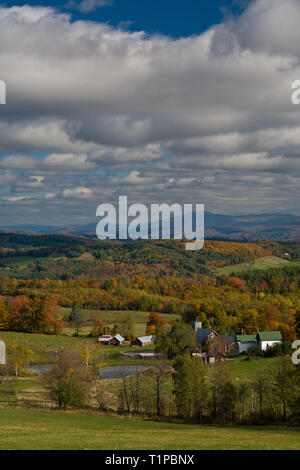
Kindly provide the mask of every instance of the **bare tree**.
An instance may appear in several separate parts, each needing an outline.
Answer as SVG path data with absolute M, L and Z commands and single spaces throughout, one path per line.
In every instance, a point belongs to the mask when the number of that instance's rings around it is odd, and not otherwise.
M 262 419 L 263 415 L 263 405 L 265 397 L 269 383 L 269 377 L 268 372 L 263 370 L 258 372 L 253 383 L 253 389 L 254 393 L 258 396 L 259 402 L 259 408 L 260 416 Z
M 107 410 L 107 385 L 103 375 L 101 371 L 97 373 L 99 373 L 96 389 L 96 399 L 100 410 L 105 411 Z
M 134 413 L 138 414 L 140 410 L 140 397 L 142 385 L 142 376 L 141 372 L 136 372 L 134 369 L 131 376 L 130 374 L 129 380 L 131 396 L 131 400 L 133 405 L 133 409 Z
M 124 403 L 125 403 L 128 413 L 130 413 L 130 404 L 128 386 L 128 378 L 126 374 L 126 370 L 123 366 L 120 371 L 121 378 L 122 382 L 122 390 L 119 397 L 121 402 L 122 408 L 124 407 Z
M 93 369 L 85 366 L 83 356 L 76 351 L 72 350 L 65 350 L 63 349 L 57 352 L 56 360 L 49 373 L 46 377 L 47 386 L 53 399 L 57 402 L 58 407 L 66 409 L 68 406 L 79 407 L 85 404 L 95 380 L 95 373 Z
M 166 362 L 164 361 L 159 361 L 158 365 L 150 369 L 150 373 L 151 375 L 154 379 L 155 397 L 156 403 L 156 412 L 158 416 L 160 416 L 162 412 L 162 387 L 165 382 L 166 382 L 167 378 L 170 374 L 170 370 Z

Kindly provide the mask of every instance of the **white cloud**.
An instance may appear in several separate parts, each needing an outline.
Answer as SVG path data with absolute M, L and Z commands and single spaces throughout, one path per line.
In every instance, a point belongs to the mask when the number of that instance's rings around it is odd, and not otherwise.
M 111 5 L 113 4 L 113 0 L 82 0 L 78 2 L 74 1 L 76 0 L 71 0 L 66 4 L 66 8 L 73 8 L 85 14 L 89 13 L 102 7 Z
M 45 204 L 45 194 L 54 194 L 48 204 L 58 204 L 61 196 L 70 198 L 69 206 L 73 197 L 81 197 L 92 215 L 94 205 L 102 198 L 114 197 L 120 186 L 127 188 L 133 198 L 171 200 L 184 197 L 213 205 L 212 210 L 221 207 L 223 198 L 232 203 L 225 210 L 234 212 L 240 204 L 245 211 L 256 206 L 270 211 L 280 194 L 283 208 L 298 207 L 300 170 L 299 159 L 300 130 L 299 123 L 300 108 L 291 104 L 291 82 L 300 77 L 300 2 L 295 0 L 258 0 L 251 2 L 243 14 L 222 23 L 197 36 L 173 40 L 163 36 L 147 36 L 142 32 L 131 32 L 87 21 L 72 21 L 68 15 L 59 14 L 52 9 L 27 7 L 0 8 L 0 69 L 8 88 L 8 102 L 0 114 L 1 166 L 0 184 L 11 185 L 10 197 L 21 197 L 21 191 L 43 191 L 41 197 Z M 97 2 L 86 2 L 84 8 L 93 8 Z
M 135 185 L 139 185 L 150 184 L 154 183 L 156 180 L 155 178 L 151 177 L 143 177 L 139 171 L 132 171 L 131 173 L 121 179 L 121 183 L 127 183 Z
M 53 199 L 56 195 L 56 193 L 46 193 L 45 195 L 45 199 L 49 199 L 47 200 Z
M 0 160 L 0 167 L 4 168 L 28 170 L 27 169 L 45 170 L 57 172 L 67 172 L 90 171 L 95 169 L 98 167 L 92 162 L 88 161 L 86 155 L 78 154 L 50 154 L 45 157 L 39 159 L 23 156 L 9 156 Z
M 63 197 L 68 198 L 89 198 L 92 196 L 92 192 L 89 188 L 81 187 L 77 187 L 79 188 L 69 189 L 65 189 L 63 192 Z
M 10 197 L 3 197 L 3 200 L 5 200 L 9 202 L 17 202 L 22 201 L 27 199 L 31 199 L 30 198 L 29 196 L 12 196 Z
M 44 166 L 50 169 L 52 168 L 58 170 L 81 171 L 90 171 L 96 168 L 96 165 L 91 162 L 87 161 L 87 155 L 65 154 L 49 154 L 42 162 Z

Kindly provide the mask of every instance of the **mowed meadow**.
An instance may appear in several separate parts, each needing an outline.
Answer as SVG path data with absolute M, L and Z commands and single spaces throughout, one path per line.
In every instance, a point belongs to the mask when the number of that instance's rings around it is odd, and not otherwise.
M 282 419 L 282 406 L 269 373 L 275 374 L 281 368 L 283 357 L 227 357 L 221 368 L 216 364 L 199 365 L 182 352 L 186 347 L 192 351 L 195 337 L 191 324 L 196 319 L 202 321 L 204 328 L 212 328 L 221 335 L 270 330 L 280 330 L 286 343 L 295 339 L 298 322 L 300 282 L 299 272 L 300 244 L 281 244 L 273 242 L 243 243 L 210 241 L 200 253 L 187 252 L 177 242 L 121 243 L 104 243 L 69 237 L 59 237 L 6 235 L 0 253 L 0 337 L 8 346 L 10 372 L 0 378 L 0 449 L 70 449 L 150 449 L 165 450 L 214 449 L 243 450 L 300 449 L 300 434 L 289 408 L 289 421 Z M 55 387 L 55 377 L 39 377 L 35 371 L 49 369 L 63 354 L 71 354 L 72 365 L 65 377 L 67 386 L 74 383 L 75 373 L 69 383 L 69 372 L 78 357 L 77 390 L 84 390 L 84 398 L 77 403 L 69 401 L 63 408 L 50 392 L 50 382 Z M 130 347 L 131 339 L 149 333 L 162 336 L 166 345 L 170 330 L 177 319 L 176 328 L 180 330 L 178 351 L 160 361 L 154 358 L 145 360 L 122 353 L 141 350 Z M 266 375 L 274 396 L 270 415 L 268 396 L 264 400 L 262 413 L 258 417 L 258 394 L 254 386 L 260 373 Z M 96 343 L 99 335 L 113 332 L 122 334 L 127 341 L 122 347 L 106 346 Z M 204 419 L 199 419 L 198 409 L 193 404 L 194 416 L 186 415 L 186 403 L 200 404 L 196 390 L 202 391 L 206 389 Z M 122 372 L 101 380 L 92 374 L 111 366 Z M 216 414 L 213 409 L 211 397 L 216 386 L 220 400 Z M 83 361 L 89 363 L 92 381 L 84 381 Z M 21 354 L 20 377 L 13 376 L 17 359 L 17 352 Z M 127 377 L 124 372 L 131 366 L 140 365 L 139 372 Z M 160 387 L 160 406 L 158 410 L 156 379 L 163 378 Z M 45 366 L 28 371 L 28 364 Z M 232 268 L 241 267 L 240 272 L 231 276 Z M 288 250 L 291 260 L 284 258 Z M 181 346 L 181 337 L 188 343 Z M 141 349 L 154 350 L 152 345 Z M 183 381 L 188 369 L 188 381 Z M 159 324 L 151 323 L 154 317 Z M 226 401 L 222 399 L 226 390 Z
M 56 352 L 59 348 L 74 349 L 79 351 L 83 350 L 87 347 L 90 352 L 90 362 L 95 364 L 104 365 L 117 365 L 132 364 L 138 361 L 122 355 L 121 352 L 131 349 L 128 345 L 119 347 L 111 346 L 102 346 L 97 343 L 97 338 L 88 336 L 92 328 L 89 323 L 89 319 L 92 312 L 89 310 L 84 311 L 86 321 L 80 329 L 79 336 L 74 336 L 75 329 L 67 319 L 71 309 L 62 308 L 61 313 L 64 319 L 64 329 L 63 334 L 59 335 L 34 334 L 18 332 L 14 332 L 0 331 L 0 338 L 8 344 L 14 342 L 32 350 L 33 354 L 32 363 L 37 364 L 46 364 L 54 362 Z M 119 324 L 122 320 L 130 316 L 134 322 L 134 328 L 136 336 L 145 336 L 146 326 L 149 316 L 149 312 L 127 311 L 94 311 L 105 321 L 105 325 L 112 328 L 115 324 Z M 172 314 L 160 315 L 165 318 L 167 326 L 173 321 L 180 318 L 180 315 Z M 149 348 L 144 346 L 144 350 Z
M 288 267 L 286 268 L 293 267 L 300 267 L 300 261 L 292 261 L 275 256 L 267 256 L 265 257 L 259 258 L 251 262 L 244 263 L 233 265 L 223 267 L 218 269 L 219 273 L 226 276 L 233 274 L 238 274 L 246 271 L 265 270 L 277 268 Z
M 134 450 L 279 450 L 300 450 L 300 430 L 266 427 L 206 426 L 176 423 L 148 421 L 129 418 L 110 417 L 96 414 L 92 415 L 79 412 L 68 412 L 14 409 L 1 409 L 0 410 L 0 450 L 7 450 Z

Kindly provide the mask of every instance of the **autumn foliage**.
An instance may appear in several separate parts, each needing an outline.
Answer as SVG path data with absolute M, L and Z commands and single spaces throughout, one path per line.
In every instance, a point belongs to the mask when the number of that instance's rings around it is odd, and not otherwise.
M 58 306 L 55 298 L 36 298 L 32 299 L 24 295 L 8 298 L 0 297 L 0 329 L 4 330 L 34 333 L 43 333 L 47 334 L 51 333 L 58 334 L 62 333 L 63 329 L 63 323 L 62 318 L 58 311 Z

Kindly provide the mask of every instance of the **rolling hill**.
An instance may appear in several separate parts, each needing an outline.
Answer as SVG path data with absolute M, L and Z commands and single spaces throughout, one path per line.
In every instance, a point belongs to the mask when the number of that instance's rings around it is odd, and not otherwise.
M 278 213 L 270 214 L 260 214 L 238 215 L 237 216 L 212 213 L 205 211 L 205 238 L 210 239 L 247 240 L 251 241 L 256 240 L 264 240 L 291 241 L 300 240 L 300 217 L 295 215 Z M 11 226 L 0 226 L 0 231 L 7 232 L 36 233 L 65 235 L 81 235 L 90 238 L 96 238 L 96 226 L 99 219 L 95 219 L 86 225 L 67 225 L 63 227 L 58 227 L 47 225 L 41 225 L 27 224 Z
M 274 256 L 267 256 L 258 259 L 253 262 L 244 263 L 228 266 L 223 267 L 218 269 L 218 272 L 223 275 L 229 275 L 233 273 L 237 274 L 245 271 L 264 270 L 272 268 L 279 268 L 287 266 L 300 266 L 300 261 L 295 261 L 293 262 L 286 259 L 281 258 Z

